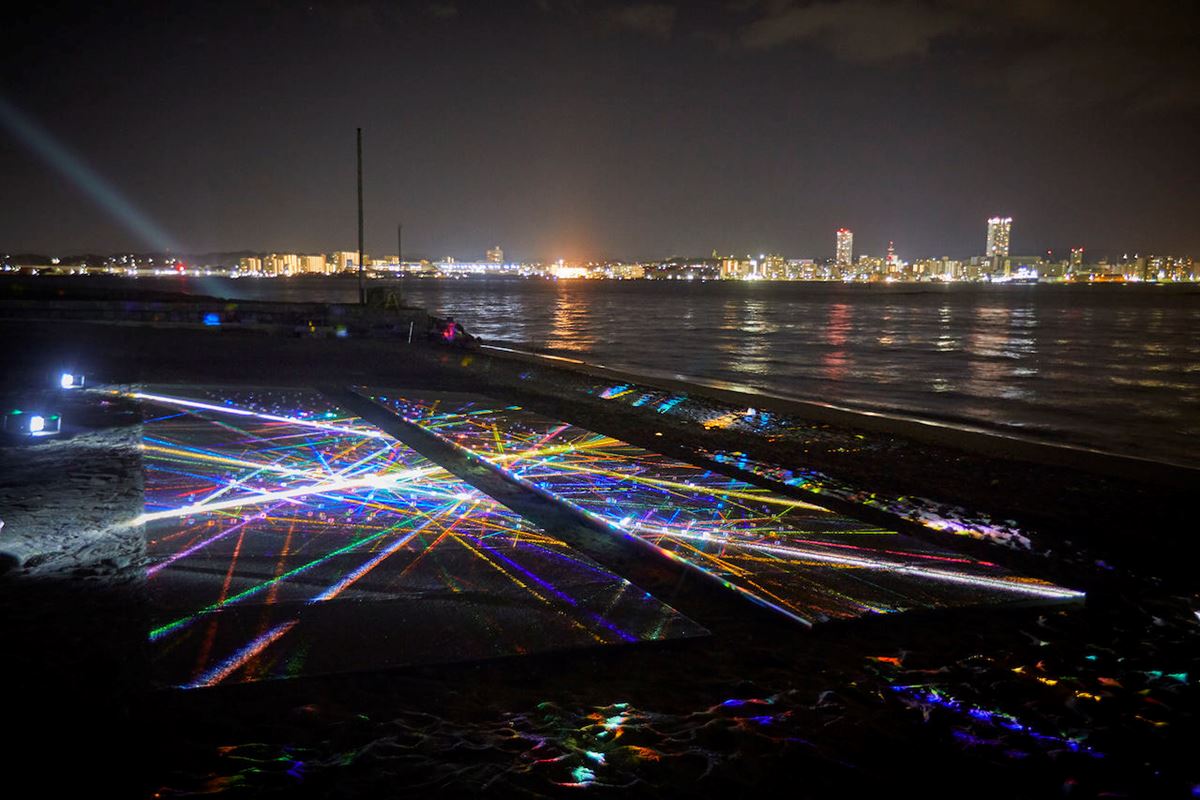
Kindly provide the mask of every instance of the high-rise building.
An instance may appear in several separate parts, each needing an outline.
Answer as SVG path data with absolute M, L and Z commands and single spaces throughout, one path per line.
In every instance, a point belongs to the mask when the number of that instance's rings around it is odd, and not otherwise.
M 486 259 L 488 263 L 497 264 L 502 264 L 504 261 L 504 253 L 500 246 L 496 245 L 486 251 Z
M 336 251 L 328 256 L 327 260 L 331 266 L 335 268 L 338 272 L 357 269 L 358 263 L 358 255 L 356 251 Z M 364 262 L 367 257 L 364 253 Z
M 1006 258 L 1009 254 L 1012 217 L 992 217 L 988 222 L 987 246 L 985 253 L 988 258 Z
M 853 257 L 853 232 L 848 229 L 842 228 L 837 231 L 836 236 L 836 262 L 838 266 L 851 266 Z
M 1070 255 L 1070 268 L 1072 272 L 1081 270 L 1083 266 L 1084 249 L 1081 247 L 1071 248 Z
M 786 279 L 786 262 L 782 255 L 774 254 L 767 254 L 762 260 L 760 271 L 761 276 L 769 280 L 781 280 Z
M 645 270 L 643 266 L 639 264 L 633 264 L 619 263 L 611 266 L 608 270 L 612 278 L 628 279 L 640 279 L 645 277 Z
M 301 271 L 305 273 L 322 274 L 326 272 L 327 261 L 325 255 L 320 254 L 318 255 L 306 255 L 300 256 Z
M 268 275 L 283 276 L 289 276 L 300 272 L 300 257 L 295 254 L 282 254 L 272 253 L 268 258 L 264 259 L 264 270 Z

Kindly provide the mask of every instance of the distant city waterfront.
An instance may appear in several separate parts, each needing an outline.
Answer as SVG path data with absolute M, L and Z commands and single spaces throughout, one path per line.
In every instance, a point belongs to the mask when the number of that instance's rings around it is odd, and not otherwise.
M 507 260 L 500 244 L 487 249 L 482 258 L 464 260 L 451 256 L 434 259 L 341 250 L 325 253 L 212 253 L 190 256 L 151 254 L 80 255 L 61 257 L 34 254 L 0 255 L 0 272 L 25 274 L 112 275 L 147 277 L 170 275 L 244 277 L 351 276 L 377 278 L 541 277 L 558 279 L 657 280 L 826 281 L 852 283 L 941 282 L 1031 283 L 1042 282 L 1188 282 L 1200 280 L 1200 270 L 1194 257 L 1156 253 L 1125 252 L 1117 256 L 1087 254 L 1081 245 L 1057 254 L 1052 250 L 1021 255 L 1011 250 L 1013 218 L 997 216 L 988 219 L 984 253 L 964 257 L 926 256 L 906 260 L 889 240 L 884 256 L 855 252 L 854 231 L 842 227 L 834 233 L 834 256 L 823 258 L 790 257 L 777 253 L 719 255 L 714 249 L 709 257 L 672 256 L 652 259 L 568 261 L 561 258 L 549 261 Z
M 784 281 L 862 283 L 935 282 L 941 283 L 1132 282 L 1194 282 L 1200 279 L 1200 263 L 1190 256 L 1136 253 L 1085 259 L 1083 248 L 1072 248 L 1065 259 L 1050 252 L 1039 255 L 1008 255 L 1006 227 L 989 233 L 988 254 L 959 258 L 944 256 L 904 260 L 890 242 L 885 256 L 862 254 L 852 259 L 850 231 L 838 231 L 837 254 L 830 259 L 794 258 L 776 254 L 710 256 L 706 258 L 672 257 L 652 260 L 550 261 L 505 261 L 502 248 L 489 249 L 484 260 L 459 260 L 455 258 L 404 260 L 396 255 L 362 256 L 363 268 L 358 269 L 359 254 L 349 251 L 313 254 L 277 253 L 243 256 L 228 253 L 181 257 L 161 255 L 75 256 L 64 257 L 0 255 L 0 273 L 36 276 L 89 276 L 162 277 L 176 275 L 196 277 L 269 278 L 363 277 L 370 279 L 493 277 L 614 280 Z
M 1027 285 L 933 284 L 849 285 L 830 283 L 608 281 L 474 278 L 458 280 L 371 281 L 398 288 L 407 302 L 456 319 L 488 343 L 566 355 L 604 365 L 760 388 L 791 396 L 862 409 L 886 410 L 924 418 L 967 424 L 1161 460 L 1200 466 L 1200 289 L 1187 285 Z M 356 301 L 356 282 L 337 278 L 274 280 L 182 277 L 125 281 L 100 278 L 71 279 L 246 299 Z

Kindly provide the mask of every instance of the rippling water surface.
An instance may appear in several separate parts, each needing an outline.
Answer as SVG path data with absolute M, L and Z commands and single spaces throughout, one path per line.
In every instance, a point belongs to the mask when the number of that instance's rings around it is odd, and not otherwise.
M 1018 286 L 861 285 L 785 283 L 467 279 L 463 280 L 405 280 L 401 285 L 407 301 L 453 317 L 486 340 L 560 353 L 615 367 L 637 368 L 758 387 L 788 395 L 859 408 L 884 409 L 927 418 L 963 422 L 1119 452 L 1200 465 L 1200 287 L 1141 285 Z M 357 291 L 352 280 L 190 280 L 170 287 L 240 298 L 352 300 Z

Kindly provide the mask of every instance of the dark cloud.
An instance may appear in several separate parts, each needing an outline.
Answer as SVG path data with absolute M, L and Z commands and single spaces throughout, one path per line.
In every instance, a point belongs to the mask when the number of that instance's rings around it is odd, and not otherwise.
M 996 78 L 1014 97 L 1030 100 L 1042 106 L 1071 110 L 1102 106 L 1115 113 L 1130 114 L 1200 110 L 1200 30 L 1195 7 L 1167 2 L 1146 4 L 1110 2 L 1075 6 L 1040 8 L 1029 4 L 1013 7 L 1010 18 L 996 22 L 995 39 L 1011 48 L 1009 57 L 998 59 Z
M 453 2 L 431 2 L 427 8 L 427 10 L 430 15 L 440 19 L 451 19 L 455 17 L 459 14 L 459 9 Z
M 741 26 L 736 39 L 743 48 L 756 50 L 797 46 L 817 47 L 848 63 L 873 64 L 944 54 L 982 83 L 1005 89 L 1014 98 L 1046 108 L 1076 109 L 1114 104 L 1116 111 L 1149 112 L 1200 108 L 1200 15 L 1193 3 L 1165 1 L 1150 4 L 1117 0 L 1082 3 L 1051 3 L 1022 0 L 1001 3 L 988 0 L 850 0 L 846 2 L 773 0 L 759 5 L 757 16 Z
M 1109 49 L 1081 43 L 1062 43 L 1056 46 L 1035 49 L 1007 61 L 993 77 L 1014 98 L 1028 101 L 1042 108 L 1067 112 L 1091 108 L 1105 109 L 1122 115 L 1193 110 L 1200 108 L 1200 79 L 1193 64 L 1177 63 L 1155 49 L 1129 43 Z
M 674 6 L 664 3 L 640 3 L 611 9 L 607 15 L 609 20 L 615 25 L 638 33 L 666 38 L 670 35 L 674 26 L 677 10 Z
M 931 5 L 887 3 L 873 0 L 852 0 L 842 3 L 825 2 L 805 5 L 789 4 L 774 4 L 763 17 L 747 25 L 741 32 L 740 42 L 748 48 L 767 48 L 798 42 L 813 43 L 848 61 L 873 62 L 908 56 L 925 55 L 935 39 L 960 31 L 964 21 L 961 16 Z

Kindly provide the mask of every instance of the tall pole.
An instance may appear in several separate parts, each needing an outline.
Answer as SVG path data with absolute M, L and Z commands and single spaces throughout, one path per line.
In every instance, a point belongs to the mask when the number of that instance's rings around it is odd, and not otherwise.
M 402 269 L 403 260 L 402 253 L 403 253 L 402 246 L 402 224 L 398 224 L 398 262 L 397 266 Z
M 364 239 L 363 210 L 362 150 L 362 129 L 357 127 L 357 186 L 358 208 L 358 284 L 360 305 L 365 305 L 365 293 L 363 283 Z

